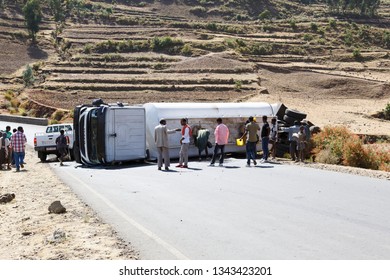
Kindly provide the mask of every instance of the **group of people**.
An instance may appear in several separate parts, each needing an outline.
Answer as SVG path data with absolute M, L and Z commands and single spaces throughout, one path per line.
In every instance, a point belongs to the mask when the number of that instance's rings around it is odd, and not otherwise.
M 288 132 L 288 138 L 290 145 L 290 155 L 292 160 L 296 162 L 304 162 L 306 155 L 307 144 L 310 139 L 310 130 L 306 120 L 302 120 L 302 125 L 299 121 L 295 121 L 293 126 L 284 129 L 284 131 Z
M 263 156 L 260 162 L 267 162 L 270 152 L 275 159 L 276 151 L 276 144 L 278 141 L 278 130 L 276 118 L 272 118 L 271 125 L 267 122 L 267 116 L 262 117 L 263 123 L 261 128 L 254 117 L 250 116 L 245 126 L 245 131 L 239 140 L 246 140 L 246 150 L 247 164 L 248 168 L 253 160 L 253 165 L 257 165 L 256 156 L 256 145 L 260 140 L 262 144 Z M 158 170 L 162 169 L 164 162 L 165 170 L 169 170 L 170 162 L 168 136 L 169 134 L 181 131 L 179 159 L 178 168 L 188 168 L 188 152 L 192 134 L 192 130 L 185 118 L 180 121 L 182 128 L 172 129 L 167 129 L 165 119 L 161 119 L 159 125 L 155 127 L 155 142 L 158 152 L 158 156 L 157 160 Z M 223 122 L 222 118 L 218 118 L 216 121 L 217 124 L 214 131 L 214 136 L 215 140 L 214 151 L 209 166 L 215 166 L 216 160 L 219 154 L 219 166 L 223 166 L 225 155 L 225 145 L 228 144 L 229 134 L 229 128 Z M 207 158 L 208 154 L 207 148 L 213 145 L 208 140 L 210 133 L 207 129 L 198 129 L 194 144 L 198 147 L 199 153 L 199 157 L 201 160 L 201 152 L 205 149 Z M 268 147 L 269 143 L 273 144 L 270 151 Z M 260 134 L 261 140 L 257 132 L 261 130 Z
M 20 171 L 20 168 L 24 168 L 25 148 L 26 142 L 27 144 L 27 139 L 24 133 L 23 127 L 19 126 L 17 129 L 13 129 L 13 132 L 11 132 L 11 127 L 6 125 L 6 130 L 3 132 L 1 132 L 0 145 L 0 170 L 6 169 L 10 170 L 13 168 L 10 166 L 14 165 L 16 169 L 16 173 Z

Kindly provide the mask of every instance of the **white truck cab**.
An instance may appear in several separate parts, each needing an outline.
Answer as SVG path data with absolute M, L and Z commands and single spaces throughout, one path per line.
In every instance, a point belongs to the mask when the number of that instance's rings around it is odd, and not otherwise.
M 115 104 L 111 105 L 107 104 L 102 104 L 98 106 L 81 105 L 76 107 L 74 113 L 74 127 L 77 132 L 75 142 L 75 158 L 78 163 L 89 165 L 103 164 L 141 159 L 146 159 L 146 141 L 145 110 L 143 107 L 122 105 Z

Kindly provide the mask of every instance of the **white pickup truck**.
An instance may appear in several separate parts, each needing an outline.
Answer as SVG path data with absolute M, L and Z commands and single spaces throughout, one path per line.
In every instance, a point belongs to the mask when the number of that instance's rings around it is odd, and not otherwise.
M 73 128 L 73 124 L 55 124 L 47 126 L 47 127 L 45 132 L 39 132 L 35 133 L 34 138 L 34 150 L 38 152 L 38 156 L 41 161 L 45 162 L 48 154 L 53 154 L 58 155 L 57 147 L 55 142 L 57 137 L 60 135 L 60 130 L 65 130 L 65 136 L 67 136 L 69 145 L 69 150 L 71 158 L 73 159 L 73 145 L 74 141 Z

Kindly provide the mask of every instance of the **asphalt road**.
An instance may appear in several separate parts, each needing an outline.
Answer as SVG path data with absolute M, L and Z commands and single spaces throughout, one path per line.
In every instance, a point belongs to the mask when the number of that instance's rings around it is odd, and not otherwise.
M 127 240 L 140 250 L 142 259 L 390 259 L 390 181 L 288 165 L 264 164 L 257 167 L 246 168 L 244 159 L 229 159 L 224 167 L 208 167 L 206 162 L 191 162 L 188 170 L 175 168 L 170 172 L 158 171 L 156 165 L 150 164 L 110 167 L 87 168 L 68 162 L 64 168 L 52 163 L 53 170 L 71 187 Z
M 266 164 L 247 168 L 243 159 L 228 159 L 224 167 L 207 167 L 207 162 L 190 162 L 190 170 L 173 168 L 171 172 L 158 171 L 155 164 L 140 164 L 112 167 L 84 168 L 74 162 L 67 162 L 62 168 L 55 162 L 49 163 L 61 179 L 66 183 L 107 222 L 111 224 L 121 236 L 139 250 L 142 259 L 375 259 L 390 259 L 390 181 L 289 165 Z M 23 125 L 31 145 L 33 132 L 44 130 L 36 126 Z M 6 126 L 0 122 L 0 127 Z

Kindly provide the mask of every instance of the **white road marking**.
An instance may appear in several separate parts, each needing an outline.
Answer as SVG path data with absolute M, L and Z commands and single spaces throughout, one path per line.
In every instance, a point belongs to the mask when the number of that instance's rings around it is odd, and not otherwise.
M 88 185 L 78 178 L 71 173 L 65 170 L 61 170 L 66 172 L 70 176 L 81 184 L 97 197 L 102 200 L 105 204 L 113 210 L 121 217 L 133 226 L 153 240 L 164 248 L 177 258 L 177 259 L 182 260 L 189 260 L 189 258 L 182 253 L 177 249 L 159 237 L 154 233 L 143 226 L 131 218 L 122 211 L 112 203 L 108 199 L 97 192 Z

